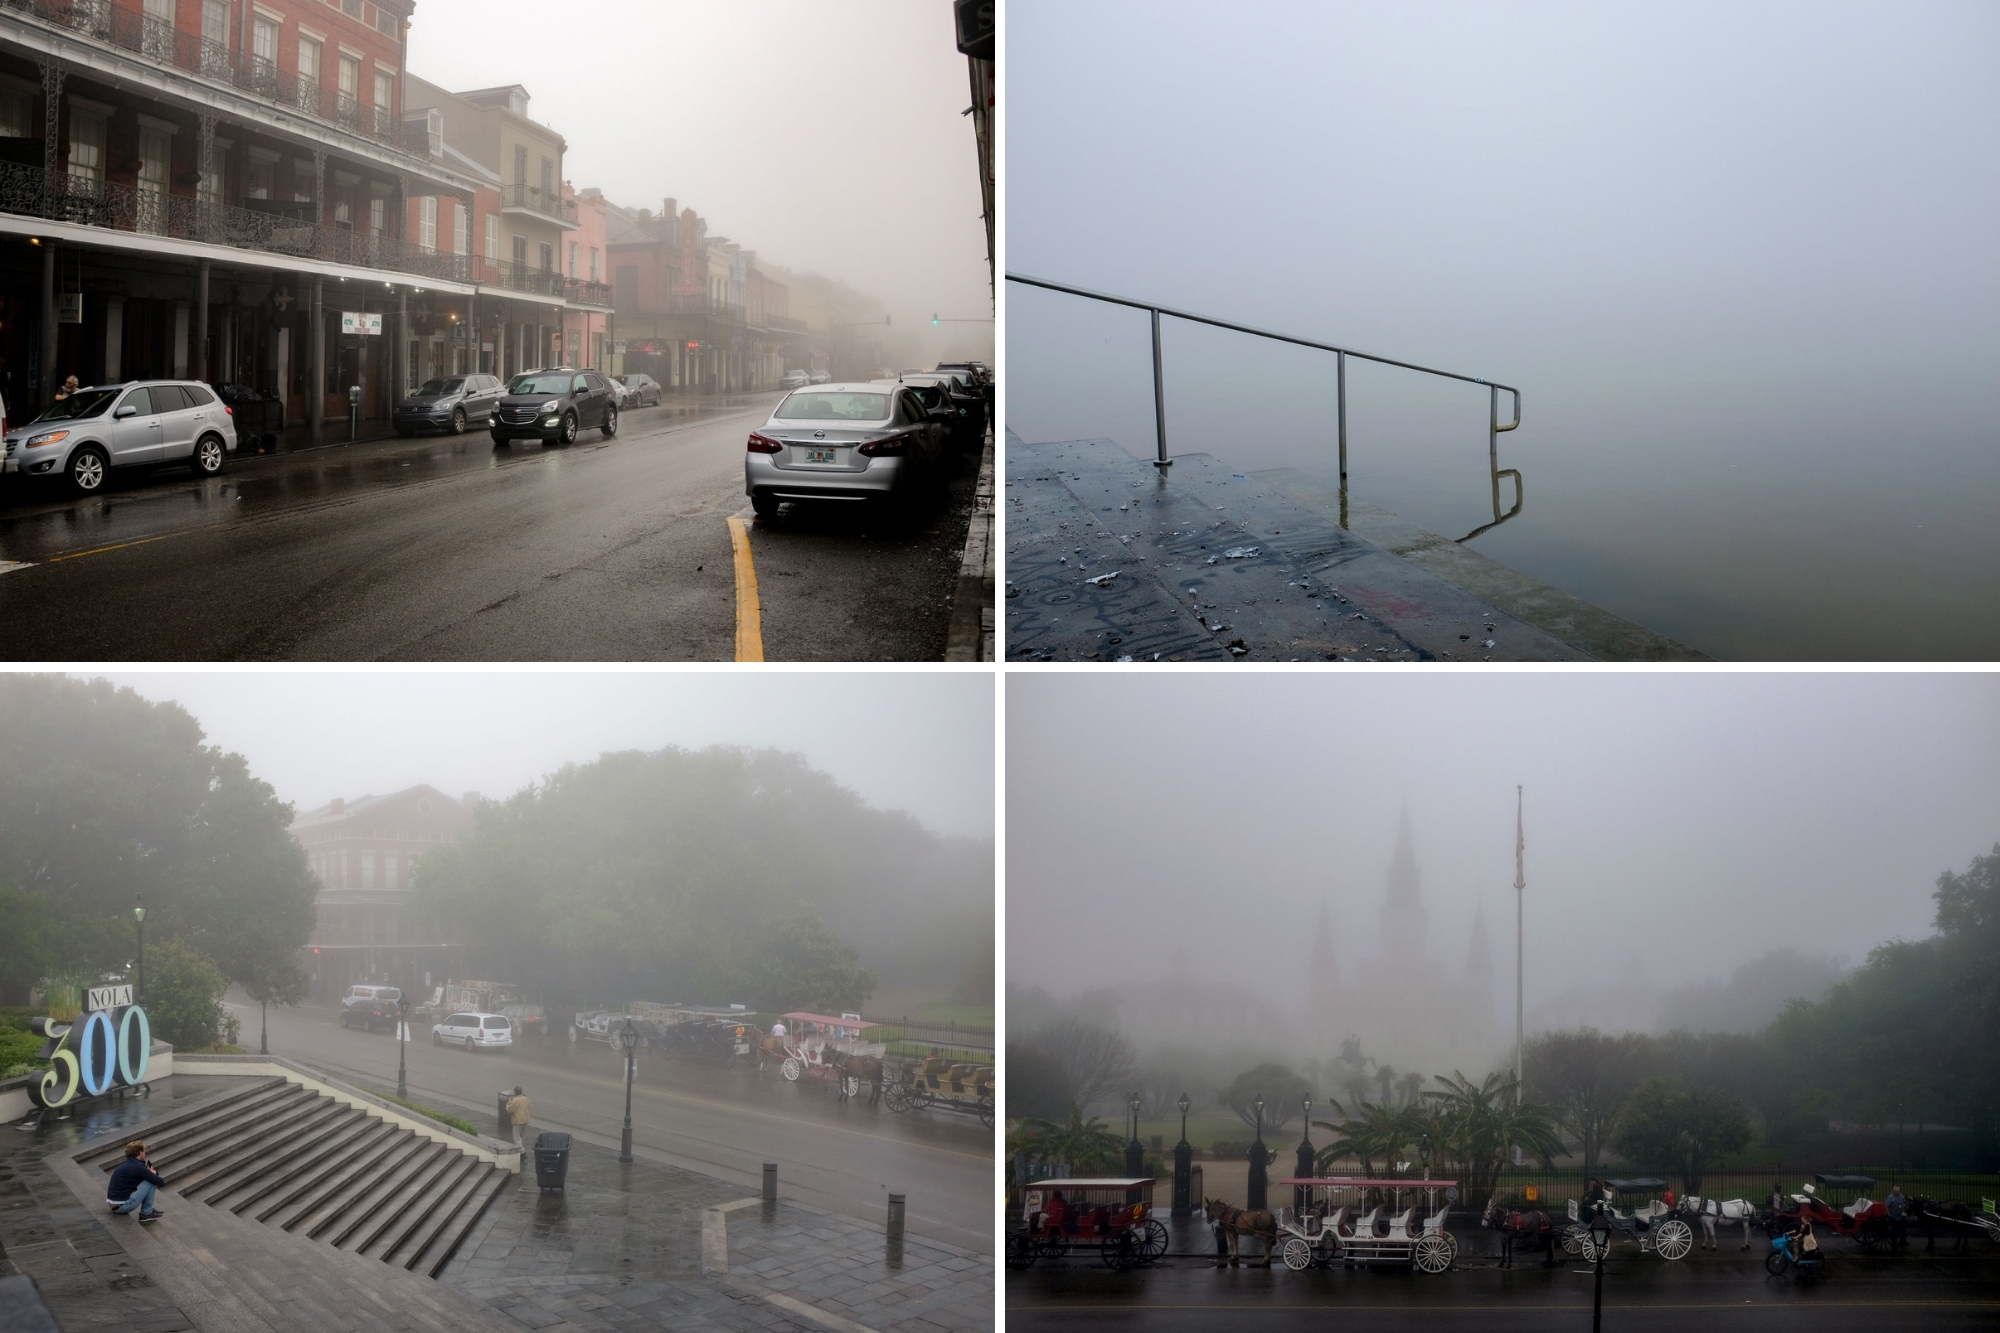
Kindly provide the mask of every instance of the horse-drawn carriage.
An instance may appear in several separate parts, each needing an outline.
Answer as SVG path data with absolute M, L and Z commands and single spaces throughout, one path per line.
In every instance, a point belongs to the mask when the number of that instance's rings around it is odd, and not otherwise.
M 1077 1251 L 1094 1250 L 1105 1265 L 1117 1272 L 1155 1261 L 1166 1253 L 1169 1238 L 1166 1226 L 1151 1216 L 1155 1180 L 1148 1178 L 1073 1178 L 1037 1181 L 1027 1186 L 1018 1228 L 1011 1225 L 1007 1239 L 1007 1261 L 1010 1267 L 1027 1268 L 1039 1259 L 1064 1258 Z
M 990 1129 L 995 1123 L 995 1071 L 991 1064 L 947 1060 L 936 1049 L 924 1060 L 900 1065 L 886 1084 L 884 1096 L 890 1111 L 899 1113 L 931 1107 L 977 1116 L 984 1127 Z
M 1387 1264 L 1434 1275 L 1449 1270 L 1456 1257 L 1459 1243 L 1444 1225 L 1449 1212 L 1436 1210 L 1436 1193 L 1444 1190 L 1448 1204 L 1456 1199 L 1456 1181 L 1381 1180 L 1330 1178 L 1288 1178 L 1278 1183 L 1305 1189 L 1308 1202 L 1304 1209 L 1282 1208 L 1277 1213 L 1277 1247 L 1287 1268 L 1296 1271 L 1339 1263 L 1348 1266 Z M 1416 1207 L 1402 1207 L 1404 1191 L 1426 1193 L 1425 1215 L 1419 1219 Z M 1368 1191 L 1393 1192 L 1394 1205 L 1363 1208 Z
M 636 1002 L 628 1007 L 648 1045 L 662 1051 L 714 1058 L 731 1063 L 736 1056 L 749 1053 L 755 1030 L 748 1024 L 749 1014 L 743 1006 L 714 1006 Z
M 836 1082 L 842 1098 L 858 1095 L 863 1087 L 880 1084 L 886 1043 L 867 1041 L 862 1034 L 878 1025 L 862 1020 L 858 1014 L 831 1016 L 797 1011 L 782 1016 L 787 1028 L 783 1035 L 764 1035 L 755 1042 L 758 1050 L 778 1060 L 780 1072 L 789 1083 L 808 1077 Z
M 1651 1195 L 1650 1201 L 1622 1212 L 1608 1200 L 1604 1208 L 1615 1232 L 1621 1233 L 1635 1241 L 1642 1253 L 1652 1252 L 1675 1262 L 1685 1257 L 1693 1247 L 1693 1230 L 1681 1217 L 1681 1204 L 1669 1205 L 1657 1196 L 1669 1186 L 1662 1177 L 1605 1180 L 1605 1184 L 1617 1194 Z M 1589 1217 L 1583 1213 L 1575 1199 L 1567 1201 L 1570 1224 L 1563 1234 L 1564 1247 L 1592 1262 L 1597 1259 L 1595 1243 L 1589 1231 Z

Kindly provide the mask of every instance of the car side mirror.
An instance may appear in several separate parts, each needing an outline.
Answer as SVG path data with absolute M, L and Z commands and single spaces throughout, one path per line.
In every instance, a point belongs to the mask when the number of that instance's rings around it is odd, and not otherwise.
M 137 414 L 137 407 L 129 404 L 118 407 L 114 413 L 114 419 L 120 419 L 133 416 Z

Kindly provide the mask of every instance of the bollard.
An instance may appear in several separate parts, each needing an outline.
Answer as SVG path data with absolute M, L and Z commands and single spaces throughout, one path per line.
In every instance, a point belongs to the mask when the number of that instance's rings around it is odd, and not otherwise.
M 888 1197 L 887 1257 L 890 1264 L 900 1266 L 903 1256 L 905 1205 L 905 1195 L 892 1192 Z
M 765 1162 L 763 1166 L 762 1187 L 762 1199 L 767 1202 L 775 1202 L 777 1197 L 777 1175 L 778 1165 L 774 1162 Z

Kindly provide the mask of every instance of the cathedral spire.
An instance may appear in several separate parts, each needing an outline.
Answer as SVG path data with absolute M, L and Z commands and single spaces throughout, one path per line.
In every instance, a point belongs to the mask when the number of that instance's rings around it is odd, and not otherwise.
M 1427 954 L 1427 916 L 1421 898 L 1421 880 L 1414 851 L 1414 843 L 1408 809 L 1406 803 L 1401 813 L 1395 849 L 1388 872 L 1386 892 L 1381 912 L 1381 935 L 1384 952 L 1392 964 L 1405 966 L 1423 962 Z

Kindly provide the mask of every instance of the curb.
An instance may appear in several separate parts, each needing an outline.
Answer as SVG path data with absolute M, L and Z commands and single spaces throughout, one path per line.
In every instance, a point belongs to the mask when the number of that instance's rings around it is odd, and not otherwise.
M 975 492 L 975 499 L 962 560 L 944 657 L 947 662 L 989 662 L 994 660 L 994 559 L 992 541 L 994 521 L 994 440 L 990 431 L 983 448 Z

